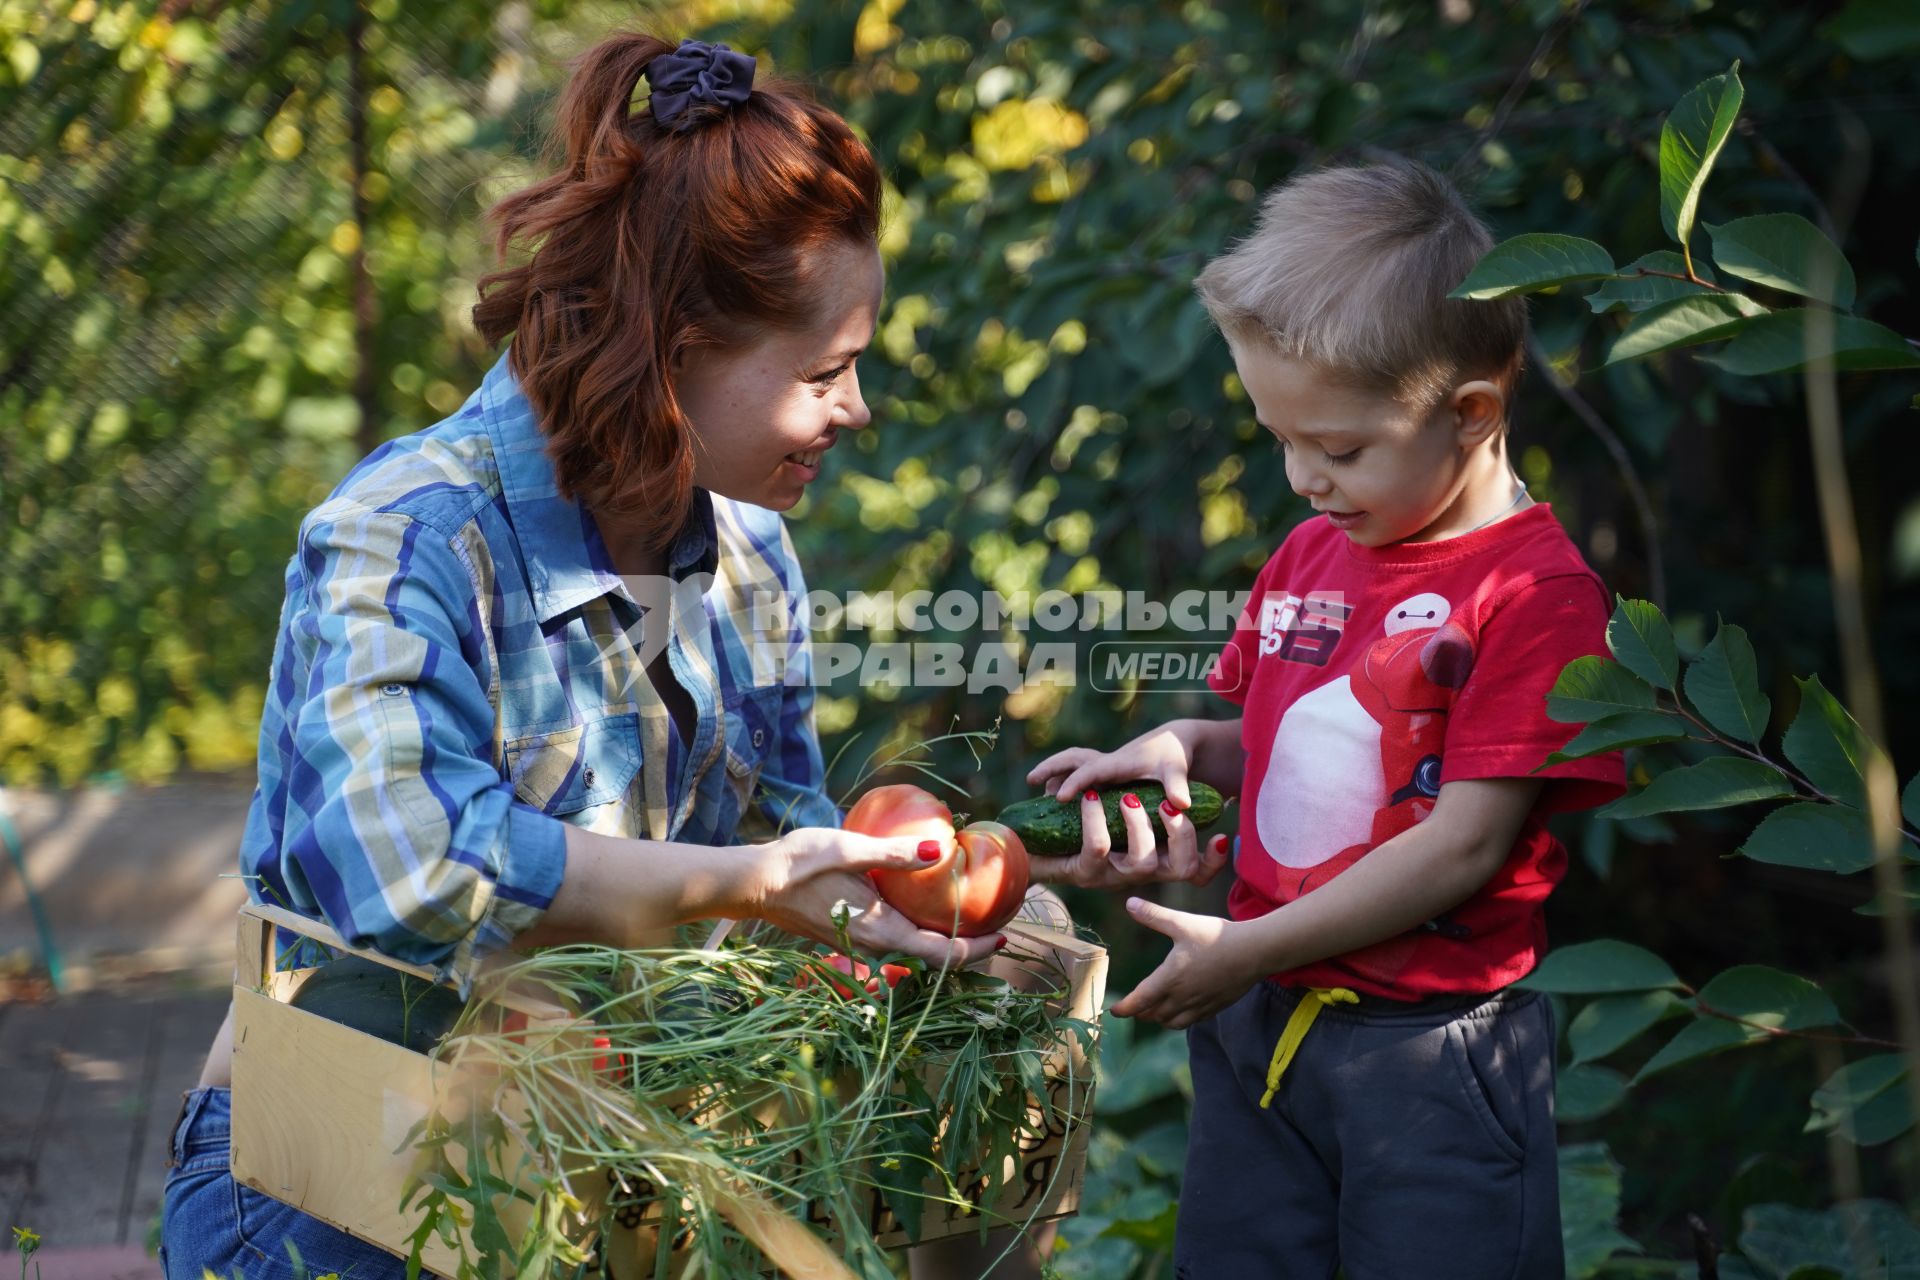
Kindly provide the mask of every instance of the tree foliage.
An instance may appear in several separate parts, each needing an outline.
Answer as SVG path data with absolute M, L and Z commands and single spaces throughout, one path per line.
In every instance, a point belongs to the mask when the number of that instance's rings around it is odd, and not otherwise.
M 1303 166 L 1396 151 L 1450 171 L 1486 210 L 1505 242 L 1462 287 L 1463 297 L 1531 293 L 1536 339 L 1513 436 L 1519 468 L 1624 598 L 1610 660 L 1569 670 L 1551 705 L 1580 731 L 1569 753 L 1629 748 L 1640 788 L 1612 813 L 1568 826 L 1580 865 L 1553 907 L 1557 938 L 1624 938 L 1661 967 L 1615 955 L 1594 980 L 1561 973 L 1570 1044 L 1562 1084 L 1570 1254 L 1595 1275 L 1629 1232 L 1658 1251 L 1685 1252 L 1684 1210 L 1710 1212 L 1722 1240 L 1775 1239 L 1797 1220 L 1763 1198 L 1819 1202 L 1827 1129 L 1869 1144 L 1866 1190 L 1888 1192 L 1887 1139 L 1910 1119 L 1890 1054 L 1827 1066 L 1791 1036 L 1872 1006 L 1856 770 L 1865 750 L 1920 761 L 1920 732 L 1896 714 L 1887 743 L 1861 743 L 1839 703 L 1826 563 L 1808 472 L 1798 367 L 1816 341 L 1838 364 L 1865 574 L 1889 706 L 1920 706 L 1920 488 L 1902 450 L 1913 428 L 1914 196 L 1920 153 L 1908 59 L 1920 38 L 1910 7 L 1606 3 L 1021 4 L 694 0 L 636 15 L 661 30 L 724 39 L 820 86 L 870 140 L 889 176 L 888 303 L 862 374 L 877 420 L 837 453 L 792 524 L 815 587 L 844 591 L 1239 590 L 1303 511 L 1189 289 L 1200 263 L 1250 227 L 1259 192 Z M 610 6 L 330 0 L 0 3 L 0 594 L 0 778 L 13 785 L 244 767 L 250 760 L 295 523 L 375 441 L 424 427 L 459 404 L 492 359 L 465 315 L 492 249 L 479 211 L 525 178 L 566 56 L 635 12 Z M 1019 797 L 1030 761 L 1067 742 L 1109 743 L 1171 715 L 1209 713 L 1201 696 L 1034 683 L 979 692 L 888 688 L 851 672 L 819 704 L 829 751 L 1007 722 L 974 782 L 982 805 Z M 1165 1260 L 1178 1098 L 1111 1103 L 1108 1128 L 1062 1270 L 1110 1276 Z M 1101 633 L 940 631 L 837 638 L 1090 646 Z M 1849 1240 L 1886 1226 L 1872 1211 L 1836 1211 L 1816 1228 Z M 1660 1149 L 1626 1115 L 1681 1117 L 1689 1130 Z M 1841 148 L 1869 157 L 1857 191 L 1829 187 Z M 1162 1079 L 1178 1045 L 1149 1038 L 1128 1050 Z M 1747 1249 L 1750 1274 L 1786 1274 L 1791 1250 Z M 1772 1055 L 1732 1055 L 1701 1077 L 1700 1058 L 1756 1041 Z M 1569 945 L 1535 979 L 1583 958 Z

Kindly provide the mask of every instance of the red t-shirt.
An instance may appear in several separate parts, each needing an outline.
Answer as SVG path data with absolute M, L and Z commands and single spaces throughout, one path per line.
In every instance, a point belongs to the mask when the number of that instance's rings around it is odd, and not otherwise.
M 1577 657 L 1604 652 L 1609 596 L 1544 503 L 1453 540 L 1362 548 L 1318 517 L 1296 527 L 1258 575 L 1245 612 L 1208 683 L 1244 711 L 1240 842 L 1228 912 L 1236 921 L 1258 917 L 1325 883 L 1375 847 L 1427 817 L 1442 784 L 1461 779 L 1527 777 L 1578 730 L 1547 718 L 1544 699 L 1564 666 Z M 1604 803 L 1624 791 L 1623 763 L 1618 753 L 1558 765 L 1537 775 L 1549 779 L 1503 867 L 1472 897 L 1419 930 L 1273 977 L 1284 984 L 1345 987 L 1390 998 L 1498 990 L 1529 973 L 1546 949 L 1542 904 L 1566 871 L 1566 849 L 1544 826 L 1550 813 Z

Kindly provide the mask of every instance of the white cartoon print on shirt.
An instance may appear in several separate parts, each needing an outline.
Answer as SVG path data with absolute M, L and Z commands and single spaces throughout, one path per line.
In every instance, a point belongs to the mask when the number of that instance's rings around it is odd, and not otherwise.
M 1297 699 L 1282 716 L 1254 806 L 1255 828 L 1268 855 L 1284 868 L 1318 868 L 1337 860 L 1341 869 L 1386 837 L 1426 817 L 1437 791 L 1446 712 L 1472 666 L 1474 645 L 1462 628 L 1448 625 L 1453 609 L 1443 596 L 1422 592 L 1387 610 L 1381 639 L 1370 645 L 1347 671 Z

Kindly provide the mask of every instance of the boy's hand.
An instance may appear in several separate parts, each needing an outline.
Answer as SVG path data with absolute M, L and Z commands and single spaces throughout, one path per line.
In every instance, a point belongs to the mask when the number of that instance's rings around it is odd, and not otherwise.
M 1178 722 L 1145 733 L 1113 752 L 1103 753 L 1079 746 L 1050 755 L 1031 770 L 1027 780 L 1062 802 L 1081 805 L 1083 844 L 1079 855 L 1067 859 L 1036 859 L 1043 877 L 1095 889 L 1171 880 L 1210 881 L 1226 863 L 1226 844 L 1217 840 L 1203 853 L 1191 822 L 1184 816 L 1192 801 L 1187 783 L 1193 752 Z M 1121 813 L 1127 836 L 1125 851 L 1116 853 L 1098 788 L 1100 783 L 1122 783 L 1145 779 L 1159 781 L 1168 797 L 1159 817 L 1167 833 L 1166 847 L 1158 848 L 1146 810 L 1137 799 L 1122 802 Z
M 1174 940 L 1167 958 L 1130 993 L 1110 1007 L 1117 1016 L 1142 1018 L 1175 1029 L 1183 1029 L 1231 1004 L 1271 969 L 1244 923 L 1179 911 L 1132 897 L 1126 904 L 1133 919 Z

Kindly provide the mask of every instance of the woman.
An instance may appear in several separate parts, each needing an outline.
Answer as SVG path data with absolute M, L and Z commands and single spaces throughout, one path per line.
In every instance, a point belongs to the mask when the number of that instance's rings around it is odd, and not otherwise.
M 841 435 L 869 424 L 854 362 L 873 334 L 883 280 L 876 245 L 883 184 L 871 156 L 842 120 L 786 85 L 753 86 L 754 60 L 720 46 L 619 34 L 583 56 L 558 108 L 558 172 L 495 207 L 500 254 L 520 246 L 526 260 L 482 280 L 474 319 L 484 338 L 512 343 L 459 413 L 371 453 L 303 523 L 287 586 L 242 861 L 255 895 L 322 919 L 352 942 L 435 969 L 465 992 L 479 964 L 497 950 L 584 940 L 629 947 L 661 943 L 676 924 L 707 917 L 755 917 L 811 939 L 833 940 L 836 903 L 860 907 L 849 932 L 859 946 L 963 965 L 991 955 L 996 938 L 952 940 L 914 927 L 874 897 L 865 871 L 932 860 L 938 849 L 839 831 L 812 722 L 811 659 L 801 621 L 768 623 L 767 595 L 799 601 L 806 590 L 778 512 L 794 506 Z M 161 1254 L 169 1277 L 291 1277 L 290 1241 L 313 1274 L 401 1276 L 398 1260 L 233 1181 L 228 1171 L 229 1024 L 175 1130 Z M 628 104 L 643 77 L 652 92 L 642 109 Z

